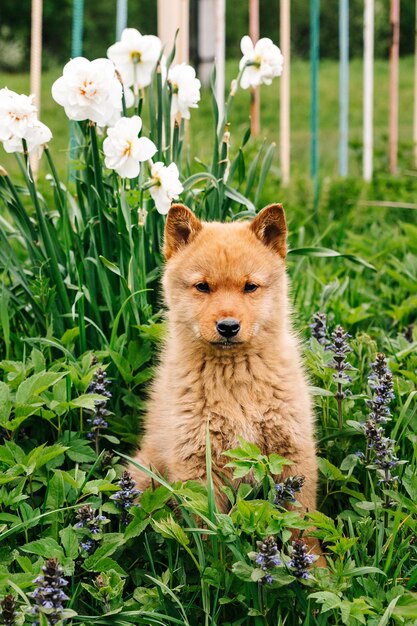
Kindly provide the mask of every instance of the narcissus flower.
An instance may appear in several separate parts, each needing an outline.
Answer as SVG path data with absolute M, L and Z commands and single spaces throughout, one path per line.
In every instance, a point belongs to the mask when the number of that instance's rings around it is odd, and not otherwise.
M 160 55 L 162 46 L 161 40 L 157 37 L 152 35 L 143 35 L 137 30 L 133 28 L 127 28 L 122 31 L 121 40 L 108 48 L 107 55 L 114 63 L 116 67 L 120 72 L 127 87 L 142 88 L 150 84 L 151 80 L 151 76 Z
M 123 178 L 133 178 L 139 175 L 141 162 L 151 159 L 157 150 L 155 144 L 147 138 L 142 137 L 139 139 L 138 135 L 142 127 L 142 119 L 138 116 L 134 116 L 130 118 L 122 117 L 113 128 L 109 128 L 107 132 L 107 136 L 103 143 L 103 149 L 105 156 L 105 166 L 114 170 Z
M 0 141 L 4 141 L 14 137 L 23 138 L 28 130 L 34 123 L 37 119 L 37 109 L 34 103 L 34 95 L 28 96 L 23 94 L 19 94 L 6 88 L 0 89 Z
M 52 87 L 52 96 L 57 103 L 63 106 L 69 119 L 78 121 L 89 120 L 95 122 L 100 126 L 105 126 L 120 116 L 122 105 L 122 85 L 116 76 L 114 64 L 108 59 L 97 59 L 90 61 L 82 57 L 78 57 L 73 59 L 65 65 L 62 76 L 55 81 Z
M 241 39 L 241 49 L 243 56 L 239 65 L 240 70 L 244 70 L 240 82 L 240 86 L 244 89 L 251 87 L 256 87 L 261 84 L 270 85 L 273 78 L 282 74 L 283 66 L 283 56 L 279 48 L 268 38 L 261 38 L 254 46 L 250 37 L 246 35 Z
M 40 158 L 44 145 L 50 141 L 52 137 L 52 132 L 47 126 L 38 120 L 35 120 L 32 126 L 28 127 L 23 138 L 15 135 L 4 141 L 3 144 L 5 151 L 9 153 L 19 152 L 23 152 L 23 143 L 22 139 L 25 139 L 27 143 L 27 150 L 30 155 L 34 154 Z
M 171 109 L 171 114 L 175 115 L 179 112 L 182 118 L 186 119 L 190 119 L 189 108 L 198 108 L 198 103 L 200 99 L 200 91 L 201 85 L 200 80 L 196 78 L 195 70 L 189 65 L 182 63 L 171 68 L 168 73 L 168 82 L 170 83 L 172 92 Z
M 175 163 L 171 163 L 168 167 L 161 162 L 152 163 L 151 173 L 153 185 L 149 189 L 151 195 L 155 203 L 155 205 L 159 213 L 163 214 L 167 214 L 173 199 L 177 199 L 179 195 L 183 192 L 183 187 L 179 179 L 179 172 Z

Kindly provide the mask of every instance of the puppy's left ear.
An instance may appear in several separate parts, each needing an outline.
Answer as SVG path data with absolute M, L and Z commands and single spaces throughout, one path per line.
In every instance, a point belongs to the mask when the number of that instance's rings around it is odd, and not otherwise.
M 165 225 L 164 244 L 164 252 L 166 260 L 170 258 L 177 252 L 192 241 L 202 228 L 202 224 L 191 210 L 181 204 L 175 204 L 170 207 Z
M 286 237 L 287 239 L 287 228 L 284 210 L 281 204 L 271 204 L 260 211 L 249 227 L 263 244 L 277 252 L 284 259 L 287 252 Z

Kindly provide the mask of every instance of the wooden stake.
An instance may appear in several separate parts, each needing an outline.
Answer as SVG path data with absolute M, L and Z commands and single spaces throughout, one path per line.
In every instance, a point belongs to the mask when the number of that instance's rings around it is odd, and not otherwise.
M 251 131 L 253 136 L 258 136 L 260 131 L 260 96 L 259 87 L 251 89 Z M 260 36 L 259 27 L 259 0 L 249 0 L 249 30 L 250 36 L 254 44 L 258 41 Z
M 365 0 L 364 13 L 364 68 L 363 81 L 364 85 L 363 96 L 363 177 L 365 181 L 371 181 L 373 173 L 373 73 L 374 45 L 374 0 Z
M 123 31 L 127 26 L 128 4 L 128 0 L 117 0 L 117 5 L 116 28 L 116 40 L 119 41 L 121 37 Z
M 32 0 L 31 31 L 31 51 L 30 74 L 30 92 L 35 95 L 34 102 L 38 110 L 38 117 L 40 117 L 41 97 L 41 83 L 42 61 L 42 0 Z M 36 176 L 38 169 L 39 161 L 36 155 L 32 155 L 30 160 L 33 173 Z
M 168 54 L 172 48 L 174 41 L 176 30 L 179 29 L 178 36 L 176 42 L 176 55 L 173 64 L 184 62 L 188 62 L 189 58 L 189 0 L 158 0 L 157 8 L 158 10 L 158 34 Z
M 339 175 L 345 177 L 348 173 L 348 124 L 349 102 L 349 5 L 348 0 L 339 0 L 339 31 L 340 53 L 339 90 L 339 165 Z
M 219 127 L 223 123 L 224 117 L 225 93 L 225 0 L 215 0 L 215 56 L 216 78 L 216 97 L 219 113 Z M 224 132 L 222 128 L 217 129 L 222 132 Z
M 399 0 L 391 0 L 390 18 L 392 31 L 392 38 L 390 52 L 390 103 L 389 126 L 389 155 L 390 173 L 394 174 L 397 170 L 398 140 L 398 93 L 399 71 L 399 32 L 400 10 Z
M 280 150 L 281 176 L 283 185 L 287 185 L 290 181 L 290 51 L 290 0 L 280 0 L 280 46 L 284 59 L 283 73 L 280 79 Z

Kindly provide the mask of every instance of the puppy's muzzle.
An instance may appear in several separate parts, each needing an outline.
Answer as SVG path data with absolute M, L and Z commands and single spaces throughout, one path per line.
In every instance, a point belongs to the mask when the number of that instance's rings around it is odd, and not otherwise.
M 216 324 L 216 329 L 219 334 L 226 339 L 230 339 L 234 337 L 239 333 L 240 329 L 240 322 L 233 318 L 225 318 L 220 320 Z

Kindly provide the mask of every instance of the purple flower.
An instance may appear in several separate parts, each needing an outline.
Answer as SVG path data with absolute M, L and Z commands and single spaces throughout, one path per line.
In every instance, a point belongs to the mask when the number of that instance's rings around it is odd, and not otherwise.
M 291 476 L 285 479 L 284 482 L 275 484 L 275 488 L 276 494 L 275 493 L 274 503 L 278 506 L 283 506 L 287 501 L 292 503 L 296 502 L 295 494 L 300 492 L 305 482 L 305 477 L 302 475 L 294 475 L 296 476 Z
M 31 595 L 36 603 L 32 610 L 35 615 L 42 613 L 45 615 L 48 625 L 53 626 L 61 620 L 64 611 L 63 602 L 69 599 L 62 589 L 69 583 L 63 576 L 63 570 L 57 559 L 48 559 L 42 568 L 43 574 L 35 579 L 37 586 Z M 39 626 L 40 622 L 37 619 L 32 626 Z
M 309 579 L 309 574 L 308 569 L 316 559 L 315 555 L 307 553 L 307 546 L 304 541 L 297 539 L 292 542 L 291 553 L 291 559 L 287 564 L 290 569 L 291 567 L 291 574 L 297 578 L 304 579 Z
M 87 422 L 90 426 L 90 431 L 87 435 L 88 439 L 95 439 L 96 449 L 98 454 L 98 446 L 101 430 L 108 427 L 107 417 L 112 413 L 106 408 L 107 404 L 107 399 L 111 399 L 112 395 L 108 388 L 110 382 L 107 378 L 104 370 L 100 367 L 94 372 L 94 377 L 87 390 L 87 393 L 101 394 L 106 400 L 95 402 L 95 408 L 90 418 L 87 419 Z
M 255 563 L 264 571 L 264 575 L 261 581 L 264 584 L 271 584 L 273 581 L 273 577 L 271 573 L 281 562 L 278 553 L 278 549 L 274 536 L 270 536 L 261 541 L 257 541 L 256 544 L 259 551 L 250 555 L 250 557 L 254 559 Z
M 125 470 L 119 482 L 120 490 L 110 497 L 115 501 L 117 507 L 122 510 L 122 522 L 127 525 L 128 522 L 128 511 L 134 504 L 134 502 L 142 492 L 135 488 L 136 484 L 129 472 Z
M 1 615 L 3 622 L 5 626 L 14 626 L 15 622 L 16 614 L 16 603 L 13 595 L 9 594 L 4 597 L 0 604 L 1 606 Z
M 309 326 L 311 330 L 311 334 L 322 346 L 327 347 L 330 343 L 328 339 L 327 317 L 325 313 L 318 312 L 313 315 L 313 322 Z

